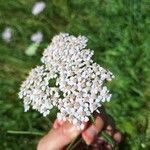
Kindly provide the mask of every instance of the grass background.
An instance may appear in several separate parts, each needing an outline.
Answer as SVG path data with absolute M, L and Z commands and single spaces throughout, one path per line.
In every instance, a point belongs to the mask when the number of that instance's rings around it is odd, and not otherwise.
M 89 47 L 95 51 L 94 60 L 104 67 L 108 68 L 117 76 L 110 86 L 113 96 L 112 101 L 104 105 L 108 113 L 112 115 L 116 122 L 117 128 L 121 131 L 124 136 L 123 141 L 119 148 L 121 150 L 146 150 L 150 149 L 150 103 L 148 99 L 150 95 L 149 78 L 149 61 L 150 51 L 149 46 L 150 40 L 149 35 L 150 15 L 150 2 L 147 0 L 45 0 L 46 4 L 46 8 L 42 13 L 37 16 L 32 16 L 31 11 L 32 7 L 36 1 L 34 0 L 0 0 L 0 34 L 7 25 L 13 29 L 13 37 L 11 42 L 7 45 L 0 37 L 0 149 L 7 150 L 31 150 L 36 149 L 36 145 L 40 137 L 32 135 L 22 135 L 8 134 L 7 130 L 16 130 L 42 132 L 46 133 L 49 129 L 51 122 L 54 118 L 54 114 L 52 114 L 46 118 L 44 118 L 37 112 L 31 110 L 30 112 L 24 113 L 22 101 L 18 99 L 17 93 L 18 93 L 21 82 L 25 79 L 30 69 L 40 64 L 40 58 L 44 49 L 48 44 L 53 36 L 60 32 L 67 32 L 74 35 L 86 35 L 89 39 Z M 27 56 L 25 53 L 25 49 L 31 44 L 30 37 L 32 34 L 39 30 L 44 34 L 44 39 L 35 56 Z

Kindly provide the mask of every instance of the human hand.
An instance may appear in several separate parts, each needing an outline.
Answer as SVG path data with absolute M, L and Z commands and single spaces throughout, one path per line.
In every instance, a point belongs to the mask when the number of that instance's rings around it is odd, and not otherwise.
M 117 133 L 110 124 L 105 126 L 104 121 L 100 115 L 97 115 L 95 118 L 95 123 L 93 124 L 89 123 L 85 123 L 85 127 L 83 130 L 79 130 L 73 125 L 67 121 L 65 122 L 56 120 L 53 125 L 53 127 L 49 132 L 49 133 L 42 138 L 39 143 L 37 149 L 40 150 L 61 150 L 73 140 L 81 134 L 81 135 L 83 139 L 87 145 L 90 145 L 90 149 L 97 150 L 95 149 L 110 150 L 112 149 L 112 146 L 107 143 L 103 140 L 103 138 L 97 136 L 97 134 L 103 130 L 113 138 L 116 143 L 120 143 L 121 139 L 121 135 L 118 131 Z

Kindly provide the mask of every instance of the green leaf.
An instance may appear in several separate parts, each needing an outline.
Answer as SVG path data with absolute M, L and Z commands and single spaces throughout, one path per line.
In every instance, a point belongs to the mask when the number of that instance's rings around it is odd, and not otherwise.
M 25 50 L 25 54 L 29 56 L 31 56 L 35 55 L 37 50 L 39 46 L 39 44 L 35 43 L 32 44 Z

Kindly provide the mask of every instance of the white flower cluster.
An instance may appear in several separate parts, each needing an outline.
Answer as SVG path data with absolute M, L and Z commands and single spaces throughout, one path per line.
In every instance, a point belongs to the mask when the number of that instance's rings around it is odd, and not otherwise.
M 105 80 L 110 81 L 114 77 L 110 71 L 104 69 L 97 64 L 93 62 L 92 57 L 94 52 L 89 49 L 85 49 L 87 41 L 88 41 L 86 37 L 82 36 L 75 37 L 68 34 L 61 33 L 53 38 L 51 43 L 48 47 L 44 52 L 41 60 L 43 64 L 42 66 L 39 66 L 31 71 L 27 80 L 23 82 L 19 95 L 20 98 L 24 100 L 24 104 L 26 112 L 31 104 L 32 108 L 37 110 L 45 116 L 49 114 L 50 110 L 55 106 L 59 109 L 57 116 L 58 120 L 69 121 L 81 129 L 85 128 L 84 127 L 83 122 L 89 121 L 89 116 L 100 107 L 102 102 L 109 101 L 111 97 L 108 89 L 104 84 Z M 56 79 L 56 86 L 54 87 L 48 84 L 51 79 Z

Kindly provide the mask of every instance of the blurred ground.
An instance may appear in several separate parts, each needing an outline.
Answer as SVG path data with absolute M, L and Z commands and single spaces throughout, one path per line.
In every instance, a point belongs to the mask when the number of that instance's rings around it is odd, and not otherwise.
M 104 67 L 108 68 L 117 76 L 110 86 L 113 96 L 112 101 L 105 105 L 107 112 L 113 116 L 116 122 L 117 128 L 123 133 L 124 138 L 119 150 L 146 150 L 150 149 L 150 111 L 149 113 L 150 105 L 148 99 L 150 95 L 149 81 L 148 77 L 149 73 L 149 61 L 150 51 L 149 46 L 150 40 L 149 35 L 150 15 L 150 2 L 147 0 L 77 0 L 50 0 L 45 0 L 46 4 L 46 8 L 42 13 L 37 16 L 32 16 L 31 11 L 32 7 L 36 1 L 34 0 L 0 0 L 0 34 L 7 25 L 13 29 L 13 34 L 12 41 L 7 44 L 0 37 L 0 149 L 9 150 L 31 150 L 35 149 L 39 136 L 31 135 L 22 135 L 8 134 L 6 130 L 18 130 L 34 132 L 47 132 L 50 126 L 49 117 L 52 121 L 54 117 L 53 115 L 44 118 L 37 112 L 31 110 L 30 112 L 24 113 L 22 103 L 18 98 L 17 94 L 21 83 L 25 78 L 32 67 L 34 67 L 40 63 L 40 58 L 44 49 L 54 35 L 60 32 L 67 32 L 76 35 L 86 35 L 89 39 L 89 47 L 95 51 L 94 60 Z M 25 49 L 31 44 L 30 37 L 32 34 L 39 30 L 44 34 L 44 40 L 38 49 L 36 55 L 32 56 L 27 56 L 25 53 Z

